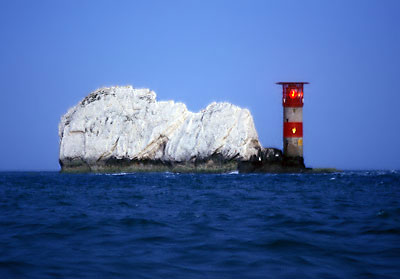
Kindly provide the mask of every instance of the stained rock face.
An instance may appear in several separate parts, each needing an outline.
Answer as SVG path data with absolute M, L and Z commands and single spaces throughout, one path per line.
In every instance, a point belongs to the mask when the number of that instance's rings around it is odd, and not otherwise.
M 135 89 L 130 86 L 120 87 L 101 88 L 91 93 L 63 116 L 59 125 L 60 148 L 59 159 L 63 171 L 155 171 L 159 170 L 186 171 L 220 171 L 237 169 L 237 161 L 248 160 L 258 153 L 261 148 L 251 114 L 247 109 L 243 109 L 229 103 L 212 103 L 203 110 L 197 113 L 189 112 L 184 104 L 171 101 L 156 101 L 156 94 L 148 89 Z

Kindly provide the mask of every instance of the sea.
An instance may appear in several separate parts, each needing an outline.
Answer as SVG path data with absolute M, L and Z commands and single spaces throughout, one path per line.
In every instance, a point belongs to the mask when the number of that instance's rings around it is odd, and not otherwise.
M 239 278 L 400 278 L 400 171 L 345 171 L 326 174 L 239 174 L 235 172 L 223 174 L 134 173 L 102 174 L 64 174 L 56 172 L 0 172 L 0 278 Z

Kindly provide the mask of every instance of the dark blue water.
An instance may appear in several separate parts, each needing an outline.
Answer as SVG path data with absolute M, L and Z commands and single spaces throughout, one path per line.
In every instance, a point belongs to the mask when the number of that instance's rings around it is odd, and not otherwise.
M 393 171 L 347 172 L 335 174 L 273 175 L 248 175 L 234 174 L 212 175 L 186 174 L 167 174 L 73 175 L 41 172 L 33 173 L 0 173 L 0 278 L 400 278 L 400 173 Z

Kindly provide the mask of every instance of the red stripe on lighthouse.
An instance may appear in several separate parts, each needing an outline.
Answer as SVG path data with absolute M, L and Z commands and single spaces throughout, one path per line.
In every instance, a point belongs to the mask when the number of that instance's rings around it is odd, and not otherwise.
M 284 122 L 284 137 L 303 137 L 303 123 L 301 122 Z

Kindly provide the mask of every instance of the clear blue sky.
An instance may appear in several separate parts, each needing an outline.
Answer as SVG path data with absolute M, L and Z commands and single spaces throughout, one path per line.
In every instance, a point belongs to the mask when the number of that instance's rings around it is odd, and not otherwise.
M 398 86 L 400 79 L 400 1 L 354 1 L 252 1 L 190 1 L 37 1 L 1 0 L 0 5 L 0 89 L 1 95 L 0 126 L 0 170 L 58 170 L 58 140 L 57 127 L 61 115 L 95 89 L 103 86 L 131 84 L 135 87 L 148 87 L 156 92 L 159 100 L 174 100 L 184 102 L 190 110 L 197 111 L 213 101 L 228 101 L 252 111 L 261 142 L 265 147 L 282 147 L 282 122 L 281 89 L 275 81 L 307 81 L 311 83 L 305 89 L 304 126 L 304 157 L 307 165 L 313 167 L 335 167 L 345 169 L 400 169 L 400 127 Z

